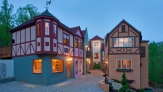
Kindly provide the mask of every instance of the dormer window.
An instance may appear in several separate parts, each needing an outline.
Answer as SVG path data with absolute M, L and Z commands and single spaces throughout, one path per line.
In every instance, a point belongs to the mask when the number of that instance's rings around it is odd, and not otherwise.
M 56 25 L 54 23 L 53 28 L 54 37 L 56 37 Z
M 49 35 L 49 22 L 45 22 L 45 35 Z
M 41 27 L 40 23 L 37 23 L 37 36 L 40 36 L 41 34 Z
M 125 32 L 125 25 L 122 25 L 122 32 Z

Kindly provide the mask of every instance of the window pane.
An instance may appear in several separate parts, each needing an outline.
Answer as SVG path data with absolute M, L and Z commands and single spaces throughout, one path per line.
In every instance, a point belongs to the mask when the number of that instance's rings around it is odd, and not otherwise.
M 127 64 L 127 68 L 131 68 L 131 60 L 128 60 Z
M 45 35 L 49 35 L 49 23 L 47 22 L 45 22 Z
M 66 38 L 66 34 L 64 34 L 64 38 Z
M 127 47 L 128 45 L 128 38 L 124 38 L 124 47 Z
M 33 66 L 33 73 L 42 73 L 42 60 L 40 59 L 36 59 L 35 61 L 34 59 Z
M 134 44 L 134 38 L 129 38 L 129 42 L 130 46 L 133 46 Z
M 117 68 L 121 68 L 121 65 L 120 60 L 117 60 Z
M 53 26 L 54 37 L 56 37 L 56 25 Z
M 118 47 L 118 38 L 114 38 L 113 40 L 114 44 L 114 47 Z
M 40 30 L 41 32 L 40 27 L 40 23 L 38 23 L 37 26 L 37 35 L 40 36 Z
M 66 38 L 64 38 L 63 41 L 64 44 L 66 44 Z
M 119 38 L 119 47 L 123 47 L 123 38 Z
M 69 39 L 69 36 L 67 36 L 67 39 Z
M 63 72 L 63 61 L 61 60 L 52 59 L 52 73 L 59 72 Z
M 122 68 L 126 68 L 126 60 L 122 60 Z

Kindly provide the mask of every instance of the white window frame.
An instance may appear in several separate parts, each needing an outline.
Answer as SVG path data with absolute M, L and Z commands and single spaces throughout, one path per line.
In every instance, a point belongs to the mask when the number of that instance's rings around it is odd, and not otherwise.
M 119 37 L 121 38 L 113 38 L 112 42 L 113 40 L 113 47 L 134 47 L 134 41 L 135 43 L 134 37 Z M 128 45 L 129 43 L 130 44 L 129 38 L 133 38 L 133 46 L 128 46 L 130 45 L 126 46 L 124 46 L 124 38 L 128 38 Z M 123 46 L 119 46 L 119 40 L 122 38 L 123 38 Z M 114 39 L 118 39 L 118 46 L 114 46 Z
M 132 69 L 132 63 L 132 59 L 120 59 L 116 59 L 116 69 Z M 126 68 L 122 68 L 122 60 L 126 60 L 127 61 L 126 66 Z M 127 68 L 128 62 L 128 60 L 130 60 L 131 62 L 131 68 Z M 120 60 L 120 64 L 121 64 L 120 68 L 118 68 L 117 64 L 117 60 Z
M 94 46 L 99 46 L 98 45 L 98 42 L 94 42 Z M 97 45 L 96 45 L 96 44 L 97 44 Z

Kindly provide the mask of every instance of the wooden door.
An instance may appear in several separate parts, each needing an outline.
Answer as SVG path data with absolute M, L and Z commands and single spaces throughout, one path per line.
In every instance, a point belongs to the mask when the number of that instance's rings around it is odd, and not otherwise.
M 69 61 L 68 60 L 66 65 L 67 67 L 67 78 L 71 78 L 71 62 Z

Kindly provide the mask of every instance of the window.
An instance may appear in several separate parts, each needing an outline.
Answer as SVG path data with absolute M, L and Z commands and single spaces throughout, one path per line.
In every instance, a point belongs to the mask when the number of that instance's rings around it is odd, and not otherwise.
M 64 48 L 64 52 L 67 53 L 69 52 L 69 49 L 68 48 Z
M 80 40 L 78 42 L 78 48 L 82 48 L 82 44 Z
M 99 58 L 99 54 L 98 53 L 94 53 L 94 58 L 97 59 Z
M 63 72 L 63 61 L 62 60 L 52 59 L 52 73 Z
M 54 37 L 56 37 L 56 25 L 54 23 L 53 28 Z
M 114 47 L 133 47 L 134 45 L 134 37 L 130 37 L 126 38 L 113 38 L 113 42 L 114 44 L 113 43 Z
M 122 25 L 122 32 L 125 32 L 125 25 Z
M 75 42 L 74 40 L 75 44 L 76 49 L 78 46 L 78 39 L 75 38 Z
M 65 34 L 64 33 L 63 42 L 65 45 L 69 45 L 69 35 Z
M 49 23 L 47 22 L 45 22 L 45 35 L 49 35 Z
M 76 59 L 76 66 L 75 64 L 76 68 L 75 66 L 75 72 L 77 76 L 78 72 L 78 61 Z
M 131 69 L 131 62 L 132 64 L 131 60 L 123 59 L 124 60 L 119 59 L 121 60 L 117 60 L 117 68 L 120 69 L 120 68 L 123 69 Z
M 37 25 L 37 36 L 40 36 L 41 35 L 40 31 L 41 33 L 41 24 L 39 22 Z
M 98 42 L 94 42 L 94 46 L 98 46 Z
M 42 60 L 40 59 L 35 59 L 33 62 L 33 73 L 42 73 Z

